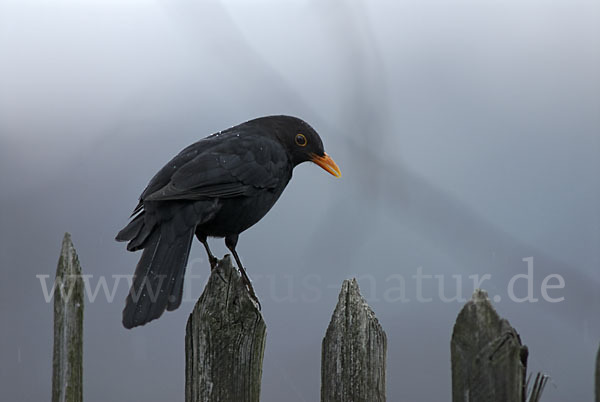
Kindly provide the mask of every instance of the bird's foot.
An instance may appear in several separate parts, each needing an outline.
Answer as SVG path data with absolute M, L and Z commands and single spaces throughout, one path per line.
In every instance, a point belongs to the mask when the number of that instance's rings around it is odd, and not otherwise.
M 213 271 L 216 267 L 218 263 L 218 259 L 217 258 L 213 256 L 209 256 L 209 262 L 211 267 L 211 271 Z
M 258 306 L 258 310 L 260 310 L 262 309 L 261 304 L 258 298 L 255 293 L 253 288 L 251 284 L 246 284 L 246 286 L 250 295 L 250 296 L 257 305 Z
M 251 282 L 245 271 L 245 269 L 241 268 L 240 271 L 242 275 L 242 280 L 247 289 L 251 299 L 258 305 L 258 309 L 261 310 L 261 304 L 255 292 Z

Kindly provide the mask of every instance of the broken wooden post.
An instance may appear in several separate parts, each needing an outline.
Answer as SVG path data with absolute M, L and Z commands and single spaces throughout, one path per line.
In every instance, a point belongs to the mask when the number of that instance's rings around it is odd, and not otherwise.
M 529 374 L 526 385 L 527 391 L 528 389 L 529 396 L 527 400 L 529 402 L 540 402 L 541 400 L 542 394 L 549 379 L 549 377 L 541 372 L 538 372 L 535 377 L 533 384 L 530 384 L 532 376 L 532 374 Z
M 186 351 L 186 385 L 185 396 L 186 402 L 233 401 L 259 402 L 263 359 L 266 335 L 266 326 L 262 316 L 255 303 L 250 297 L 237 269 L 233 267 L 230 256 L 226 255 L 213 270 L 206 286 L 187 322 L 185 343 Z
M 355 278 L 343 282 L 337 305 L 333 314 L 322 344 L 321 383 L 321 402 L 381 402 L 386 400 L 385 386 L 387 338 L 385 333 L 372 310 L 361 295 Z
M 474 293 L 471 300 L 467 302 L 459 314 L 455 323 L 451 343 L 452 391 L 452 402 L 484 401 L 489 402 L 525 402 L 526 392 L 525 385 L 527 354 L 527 347 L 522 345 L 519 335 L 510 325 L 508 321 L 499 317 L 489 300 L 486 292 L 478 289 Z
M 73 402 L 82 401 L 83 397 L 82 384 L 83 319 L 83 283 L 81 275 L 81 269 L 77 255 L 69 234 L 65 233 L 56 273 L 54 293 L 54 336 L 53 361 L 52 402 Z

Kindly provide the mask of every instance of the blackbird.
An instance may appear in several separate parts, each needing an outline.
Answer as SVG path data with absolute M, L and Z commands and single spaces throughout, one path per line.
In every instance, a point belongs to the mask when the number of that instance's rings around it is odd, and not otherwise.
M 177 309 L 181 304 L 185 269 L 194 234 L 205 248 L 213 270 L 217 260 L 211 252 L 206 237 L 221 237 L 233 255 L 251 296 L 258 302 L 252 286 L 236 251 L 239 234 L 258 222 L 273 206 L 292 177 L 293 168 L 303 162 L 312 161 L 336 177 L 341 175 L 338 165 L 324 152 L 321 138 L 311 126 L 299 118 L 281 115 L 257 118 L 209 136 L 185 148 L 161 169 L 151 180 L 143 192 L 127 226 L 116 235 L 116 241 L 128 241 L 127 250 L 132 251 L 143 249 L 125 305 L 122 321 L 125 328 L 131 328 L 145 324 L 161 316 L 165 309 L 169 311 Z

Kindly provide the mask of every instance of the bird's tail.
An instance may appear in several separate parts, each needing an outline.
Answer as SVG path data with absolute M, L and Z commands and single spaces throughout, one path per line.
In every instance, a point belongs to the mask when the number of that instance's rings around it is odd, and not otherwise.
M 117 235 L 115 239 L 118 241 L 129 241 L 126 248 L 130 251 L 135 251 L 144 248 L 144 245 L 149 236 L 152 232 L 156 225 L 150 222 L 150 219 L 147 219 L 146 211 L 142 211 L 134 217 L 125 228 L 122 229 Z
M 195 226 L 174 217 L 168 221 L 152 224 L 144 219 L 143 212 L 131 221 L 117 236 L 117 240 L 124 241 L 129 240 L 128 250 L 144 249 L 136 268 L 131 288 L 127 297 L 122 319 L 124 327 L 129 329 L 144 324 L 161 316 L 165 309 L 170 311 L 179 307 L 182 299 L 184 274 L 194 233 Z

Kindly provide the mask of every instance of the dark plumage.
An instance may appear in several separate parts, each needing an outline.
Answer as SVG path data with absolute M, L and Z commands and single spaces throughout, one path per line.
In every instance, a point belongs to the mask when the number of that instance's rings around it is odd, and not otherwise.
M 239 234 L 260 220 L 275 203 L 291 178 L 293 168 L 302 162 L 313 161 L 335 176 L 340 176 L 339 168 L 324 151 L 322 141 L 314 129 L 298 118 L 287 116 L 270 116 L 252 120 L 205 138 L 185 148 L 155 175 L 141 195 L 130 222 L 115 238 L 119 241 L 128 241 L 128 251 L 143 250 L 123 313 L 123 325 L 127 328 L 139 326 L 159 317 L 165 309 L 170 311 L 179 307 L 182 298 L 184 274 L 194 234 L 205 246 L 212 268 L 216 261 L 208 246 L 207 237 L 224 237 L 227 247 L 231 250 L 251 294 L 256 299 L 251 285 L 235 249 Z

